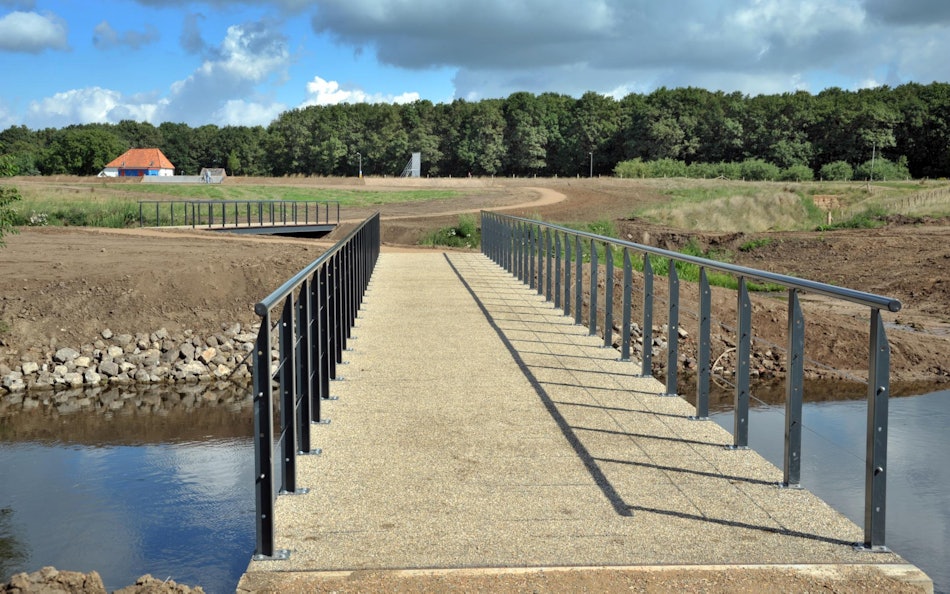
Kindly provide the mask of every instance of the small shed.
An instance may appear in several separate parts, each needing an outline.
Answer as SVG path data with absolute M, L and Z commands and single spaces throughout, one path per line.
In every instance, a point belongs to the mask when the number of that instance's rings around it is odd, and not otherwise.
M 101 177 L 130 177 L 153 176 L 174 176 L 174 166 L 158 148 L 132 148 L 106 165 L 99 175 Z

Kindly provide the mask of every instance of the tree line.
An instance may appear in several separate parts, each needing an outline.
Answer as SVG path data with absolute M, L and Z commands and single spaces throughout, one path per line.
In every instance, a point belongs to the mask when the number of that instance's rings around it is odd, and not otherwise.
M 934 83 L 849 91 L 831 87 L 815 95 L 805 92 L 751 96 L 692 88 L 658 89 L 648 94 L 631 94 L 619 100 L 589 91 L 578 99 L 563 94 L 517 92 L 506 98 L 434 104 L 426 99 L 402 105 L 362 103 L 304 107 L 283 112 L 267 126 L 198 126 L 166 122 L 159 125 L 128 120 L 113 124 L 90 124 L 35 130 L 16 125 L 0 132 L 0 173 L 96 175 L 110 161 L 132 147 L 159 147 L 176 167 L 176 174 L 196 175 L 202 167 L 224 167 L 230 175 L 263 176 L 309 175 L 324 176 L 356 176 L 360 162 L 365 175 L 399 175 L 414 151 L 423 153 L 423 176 L 563 176 L 612 175 L 621 162 L 679 162 L 685 165 L 761 161 L 782 170 L 818 172 L 831 164 L 860 167 L 874 155 L 905 167 L 915 178 L 950 176 L 950 83 Z

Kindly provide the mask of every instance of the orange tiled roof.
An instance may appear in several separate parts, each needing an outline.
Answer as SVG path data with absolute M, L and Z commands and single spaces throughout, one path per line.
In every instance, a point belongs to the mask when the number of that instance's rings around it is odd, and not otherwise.
M 156 148 L 133 148 L 107 164 L 106 167 L 113 167 L 123 169 L 174 169 L 174 166 L 160 150 Z

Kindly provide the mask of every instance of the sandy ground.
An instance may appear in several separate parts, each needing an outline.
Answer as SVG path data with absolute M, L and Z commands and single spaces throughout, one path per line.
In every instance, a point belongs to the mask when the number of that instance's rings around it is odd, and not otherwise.
M 48 352 L 60 346 L 79 346 L 93 341 L 105 327 L 116 333 L 150 332 L 162 328 L 210 334 L 234 322 L 253 323 L 253 304 L 322 252 L 329 241 L 248 236 L 197 230 L 22 228 L 0 251 L 0 360 L 14 365 L 26 351 Z M 950 224 L 945 220 L 926 225 L 893 224 L 879 230 L 847 230 L 818 233 L 770 233 L 771 244 L 746 254 L 737 247 L 757 236 L 744 234 L 697 234 L 653 226 L 626 218 L 634 205 L 666 200 L 650 188 L 619 180 L 531 180 L 418 180 L 416 184 L 465 187 L 472 193 L 455 199 L 382 206 L 384 249 L 411 249 L 430 230 L 457 222 L 459 214 L 502 209 L 513 214 L 563 222 L 614 218 L 623 239 L 676 249 L 689 241 L 732 252 L 737 263 L 895 297 L 904 303 L 901 313 L 885 315 L 892 348 L 892 370 L 895 380 L 933 383 L 950 379 Z M 866 309 L 809 296 L 805 299 L 807 356 L 815 363 L 861 374 L 867 359 Z M 784 345 L 786 305 L 781 296 L 754 296 L 754 334 L 765 339 L 756 347 L 765 351 L 770 343 Z M 714 303 L 725 323 L 734 326 L 734 293 L 714 290 Z M 695 323 L 695 287 L 684 284 L 682 325 L 690 332 Z M 343 219 L 356 221 L 370 212 L 369 208 L 344 210 Z M 681 345 L 686 354 L 695 350 L 694 331 Z M 728 331 L 722 330 L 723 341 L 714 357 L 728 348 Z M 378 186 L 397 184 L 396 180 L 367 181 Z M 658 278 L 658 294 L 663 295 L 665 282 Z

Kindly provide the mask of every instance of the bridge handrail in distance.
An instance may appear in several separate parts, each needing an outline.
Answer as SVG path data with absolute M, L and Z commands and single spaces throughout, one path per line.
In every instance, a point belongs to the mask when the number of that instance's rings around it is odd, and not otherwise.
M 181 225 L 185 226 L 215 228 L 234 228 L 242 226 L 259 226 L 320 224 L 321 218 L 325 224 L 339 224 L 341 205 L 339 201 L 221 200 L 147 201 L 139 201 L 139 227 L 156 226 L 176 226 L 176 212 L 180 209 Z M 167 213 L 167 219 L 163 219 L 162 215 Z

